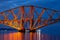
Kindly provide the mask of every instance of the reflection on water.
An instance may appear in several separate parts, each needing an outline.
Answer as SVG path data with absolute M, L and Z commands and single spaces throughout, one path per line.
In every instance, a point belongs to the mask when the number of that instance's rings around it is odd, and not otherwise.
M 42 33 L 40 31 L 34 32 L 29 32 L 31 33 L 27 32 L 24 33 L 20 32 L 12 32 L 8 33 L 7 31 L 5 32 L 0 32 L 0 40 L 59 40 L 60 38 L 59 39 L 60 36 L 56 36 L 44 34 L 40 34 Z

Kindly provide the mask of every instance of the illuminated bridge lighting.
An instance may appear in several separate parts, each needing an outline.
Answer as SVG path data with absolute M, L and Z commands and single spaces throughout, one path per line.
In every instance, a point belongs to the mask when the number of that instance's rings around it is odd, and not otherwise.
M 41 7 L 33 6 L 23 6 L 9 10 L 3 11 L 5 12 L 0 12 L 0 17 L 2 15 L 4 18 L 4 20 L 0 19 L 0 24 L 3 24 L 9 26 L 18 30 L 32 30 L 30 31 L 36 30 L 49 25 L 52 24 L 59 22 L 60 22 L 60 11 L 59 10 L 55 10 Z M 13 17 L 13 19 L 9 20 L 9 18 L 12 18 L 8 16 L 11 14 Z M 38 11 L 37 12 L 37 10 L 38 10 Z M 55 15 L 56 15 L 56 16 L 55 17 Z M 26 25 L 26 26 L 25 27 L 25 25 Z

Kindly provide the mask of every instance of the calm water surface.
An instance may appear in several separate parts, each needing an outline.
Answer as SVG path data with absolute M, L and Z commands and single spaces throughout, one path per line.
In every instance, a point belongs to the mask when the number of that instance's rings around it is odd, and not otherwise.
M 25 32 L 25 33 L 14 31 L 0 31 L 0 40 L 59 40 L 60 38 L 60 36 L 49 35 L 47 34 L 42 34 L 41 31 L 33 32 Z

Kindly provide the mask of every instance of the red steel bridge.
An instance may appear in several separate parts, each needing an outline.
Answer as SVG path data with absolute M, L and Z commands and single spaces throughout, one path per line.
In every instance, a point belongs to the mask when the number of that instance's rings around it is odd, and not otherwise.
M 35 6 L 21 6 L 16 8 L 8 10 L 7 10 L 3 12 L 0 12 L 0 16 L 3 16 L 4 18 L 4 20 L 0 19 L 0 24 L 3 24 L 9 26 L 18 30 L 36 30 L 49 25 L 52 24 L 59 22 L 60 22 L 60 11 L 58 10 L 57 10 L 46 8 Z M 8 19 L 12 17 L 10 16 L 9 18 L 9 15 L 11 15 L 14 17 L 11 19 L 10 20 Z

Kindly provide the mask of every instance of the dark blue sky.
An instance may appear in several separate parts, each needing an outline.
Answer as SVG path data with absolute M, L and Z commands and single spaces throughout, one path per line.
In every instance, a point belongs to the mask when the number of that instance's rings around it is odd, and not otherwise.
M 29 6 L 27 5 L 39 6 L 52 9 L 59 10 L 60 12 L 60 0 L 33 0 L 35 1 L 29 0 L 28 1 L 22 0 L 23 1 L 19 0 L 5 0 L 7 1 L 0 0 L 0 12 L 2 12 L 6 10 L 7 10 L 21 6 Z M 42 33 L 45 33 L 48 34 L 46 33 L 51 34 L 59 34 L 60 36 L 60 30 L 59 32 L 60 28 L 60 23 L 55 23 L 57 24 L 50 25 L 45 27 L 41 29 L 42 31 Z
M 34 1 L 30 0 L 26 1 L 27 0 L 4 0 L 6 1 L 0 0 L 0 12 L 11 9 L 16 7 L 24 5 L 23 6 L 31 5 L 44 7 L 53 9 L 60 10 L 60 7 L 59 9 L 60 5 L 60 0 L 32 0 Z

